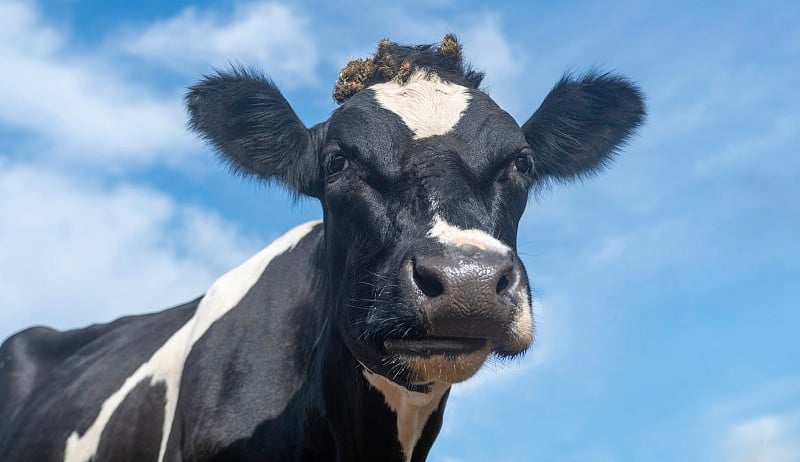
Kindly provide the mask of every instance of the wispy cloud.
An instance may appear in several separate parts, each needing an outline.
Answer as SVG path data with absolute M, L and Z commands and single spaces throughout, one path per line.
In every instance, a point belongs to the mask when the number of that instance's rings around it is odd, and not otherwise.
M 785 177 L 791 175 L 800 170 L 800 160 L 795 156 L 785 156 L 786 148 L 790 146 L 797 146 L 800 141 L 800 120 L 794 114 L 788 113 L 778 114 L 763 114 L 764 126 L 756 127 L 757 133 L 736 134 L 722 146 L 720 150 L 697 160 L 694 166 L 694 172 L 701 177 L 710 177 L 745 171 L 753 175 L 773 175 Z M 780 169 L 775 169 L 775 165 L 781 165 Z
M 120 69 L 127 60 L 106 43 L 94 49 L 74 46 L 71 32 L 48 23 L 34 2 L 0 1 L 0 101 L 0 128 L 22 134 L 20 142 L 5 140 L 0 156 L 0 213 L 4 218 L 0 233 L 0 267 L 9 269 L 0 282 L 0 339 L 22 326 L 43 322 L 60 328 L 75 327 L 132 313 L 155 310 L 199 296 L 213 279 L 251 254 L 258 247 L 255 240 L 214 213 L 197 206 L 183 204 L 167 193 L 125 178 L 140 167 L 178 166 L 202 146 L 186 130 L 180 87 L 166 93 L 152 80 L 137 81 Z M 163 66 L 182 53 L 191 65 L 198 63 L 199 50 L 171 48 L 157 42 L 171 32 L 190 43 L 200 36 L 213 38 L 217 58 L 253 39 L 247 50 L 263 49 L 265 19 L 288 29 L 271 28 L 280 37 L 268 50 L 269 58 L 282 62 L 289 78 L 306 79 L 313 66 L 313 49 L 308 62 L 292 62 L 275 50 L 297 48 L 291 41 L 303 33 L 301 21 L 282 5 L 261 3 L 239 8 L 226 22 L 213 15 L 187 10 L 177 17 L 136 31 L 128 28 L 126 39 L 139 46 L 137 56 Z M 147 46 L 162 47 L 165 59 L 147 55 Z M 304 36 L 299 45 L 310 43 Z
M 113 62 L 75 54 L 68 48 L 69 35 L 42 22 L 34 6 L 27 2 L 6 1 L 0 4 L 0 68 L 5 69 L 0 75 L 0 123 L 29 134 L 37 140 L 30 153 L 58 155 L 58 160 L 115 167 L 173 160 L 195 143 L 185 130 L 185 116 L 178 96 L 160 97 L 151 90 L 126 80 L 113 71 Z
M 697 420 L 696 426 L 703 429 L 709 437 L 706 448 L 709 459 L 736 462 L 800 462 L 800 409 L 798 399 L 800 395 L 800 378 L 796 375 L 789 375 L 774 379 L 766 380 L 753 385 L 742 385 L 731 392 L 718 398 Z
M 483 86 L 496 102 L 508 112 L 526 117 L 530 116 L 536 108 L 523 106 L 524 102 L 520 100 L 518 80 L 527 65 L 524 52 L 515 47 L 503 26 L 503 21 L 500 15 L 490 10 L 482 13 L 479 17 L 471 18 L 462 26 L 464 31 L 460 33 L 466 53 L 470 61 L 477 68 L 485 72 L 486 76 Z M 524 123 L 525 119 L 519 122 Z
M 265 69 L 279 84 L 289 87 L 311 83 L 316 79 L 314 73 L 317 62 L 317 50 L 309 19 L 292 6 L 274 2 L 238 3 L 230 14 L 223 14 L 216 10 L 202 10 L 192 7 L 182 10 L 177 16 L 148 25 L 143 30 L 137 29 L 124 32 L 115 41 L 124 52 L 192 76 L 208 73 L 211 67 L 226 67 L 229 63 L 250 65 Z
M 4 338 L 19 326 L 40 323 L 44 319 L 56 327 L 74 327 L 131 313 L 155 310 L 199 296 L 217 276 L 242 261 L 258 248 L 256 241 L 216 215 L 200 208 L 179 204 L 164 194 L 147 188 L 123 183 L 108 187 L 93 181 L 61 173 L 37 166 L 17 164 L 0 160 L 0 216 L 4 216 L 0 234 L 0 267 L 5 269 L 0 282 L 0 338 Z
M 723 444 L 731 462 L 800 462 L 800 420 L 799 416 L 776 415 L 763 415 L 737 423 L 730 427 Z

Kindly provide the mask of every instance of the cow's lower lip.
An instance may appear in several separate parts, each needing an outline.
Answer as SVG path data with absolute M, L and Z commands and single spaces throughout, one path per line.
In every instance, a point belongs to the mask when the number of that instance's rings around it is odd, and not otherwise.
M 426 356 L 437 354 L 456 355 L 472 353 L 481 349 L 486 345 L 487 340 L 482 338 L 454 337 L 427 337 L 423 338 L 388 339 L 384 341 L 384 347 L 389 351 L 395 353 L 402 353 Z

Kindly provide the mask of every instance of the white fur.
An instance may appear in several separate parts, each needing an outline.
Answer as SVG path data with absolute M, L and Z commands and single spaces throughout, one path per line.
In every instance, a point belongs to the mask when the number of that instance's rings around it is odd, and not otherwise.
M 378 374 L 373 373 L 365 368 L 363 372 L 368 382 L 383 395 L 386 403 L 397 416 L 397 423 L 398 437 L 406 462 L 410 462 L 415 447 L 430 416 L 438 407 L 442 397 L 449 387 L 449 384 L 433 383 L 430 393 L 424 393 L 411 391 L 393 382 Z
M 505 244 L 482 230 L 474 229 L 462 229 L 449 223 L 436 213 L 433 219 L 432 226 L 427 235 L 436 239 L 444 245 L 453 246 L 471 246 L 476 247 L 482 250 L 506 254 L 510 253 L 511 249 Z
M 532 309 L 529 295 L 527 290 L 520 289 L 520 302 L 518 306 L 519 312 L 515 321 L 512 332 L 511 347 L 515 349 L 523 349 L 528 347 L 533 340 L 534 325 L 532 313 Z
M 384 108 L 397 114 L 413 133 L 416 140 L 447 133 L 456 125 L 469 105 L 471 97 L 467 88 L 453 83 L 443 81 L 439 76 L 417 69 L 406 82 L 401 83 L 396 80 L 374 85 L 370 88 L 374 89 L 378 103 Z
M 200 302 L 193 317 L 177 331 L 143 364 L 127 379 L 119 389 L 106 399 L 93 423 L 82 436 L 74 432 L 66 440 L 65 462 L 86 462 L 95 455 L 104 429 L 115 411 L 132 389 L 140 382 L 149 378 L 151 384 L 163 382 L 166 388 L 166 401 L 158 461 L 163 461 L 176 409 L 184 364 L 193 346 L 213 324 L 238 304 L 276 256 L 293 248 L 319 222 L 310 222 L 299 226 L 280 237 L 267 247 L 241 265 L 222 276 L 213 284 Z

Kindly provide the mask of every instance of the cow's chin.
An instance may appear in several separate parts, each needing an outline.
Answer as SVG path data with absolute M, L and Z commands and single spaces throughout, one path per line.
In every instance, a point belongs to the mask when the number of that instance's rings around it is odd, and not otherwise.
M 452 384 L 464 381 L 476 374 L 492 351 L 492 345 L 487 341 L 484 346 L 472 352 L 459 354 L 443 353 L 437 353 L 426 355 L 407 355 L 402 358 L 414 381 L 419 384 L 438 383 Z
M 493 345 L 491 341 L 485 339 L 480 345 L 465 351 L 456 352 L 451 349 L 437 350 L 423 350 L 419 351 L 407 350 L 396 351 L 362 349 L 356 357 L 359 363 L 372 373 L 380 375 L 391 381 L 412 391 L 427 392 L 434 384 L 447 385 L 462 382 L 476 374 L 486 361 L 493 350 Z

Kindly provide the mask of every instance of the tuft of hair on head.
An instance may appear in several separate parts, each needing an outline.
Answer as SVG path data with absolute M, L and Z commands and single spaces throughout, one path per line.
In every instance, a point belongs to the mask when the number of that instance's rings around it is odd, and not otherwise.
M 338 103 L 342 103 L 351 96 L 364 88 L 364 83 L 375 71 L 375 64 L 373 59 L 358 59 L 350 61 L 339 73 L 338 79 L 334 88 L 333 95 L 334 100 Z
M 443 39 L 438 48 L 440 54 L 447 56 L 451 56 L 459 60 L 463 59 L 462 58 L 462 46 L 457 40 L 456 36 L 452 34 L 447 34 Z
M 471 88 L 478 88 L 483 77 L 483 73 L 474 71 L 463 62 L 462 47 L 454 34 L 447 34 L 439 45 L 427 45 L 411 46 L 399 45 L 385 38 L 379 42 L 375 55 L 369 58 L 351 60 L 340 72 L 333 91 L 333 97 L 336 102 L 341 104 L 358 92 L 372 85 L 394 80 L 404 84 L 416 70 L 437 74 L 441 78 Z

